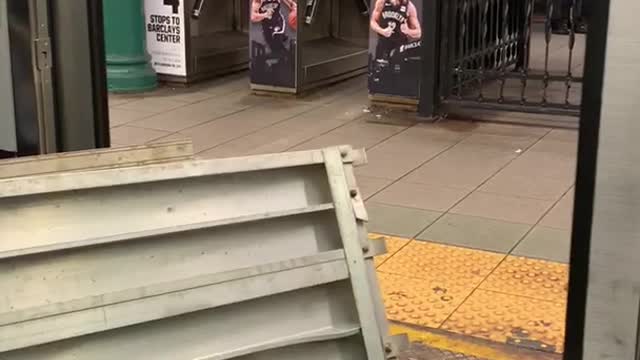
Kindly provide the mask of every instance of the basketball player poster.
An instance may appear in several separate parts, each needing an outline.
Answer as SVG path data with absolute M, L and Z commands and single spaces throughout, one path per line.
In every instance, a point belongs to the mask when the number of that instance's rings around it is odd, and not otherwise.
M 251 0 L 250 15 L 251 26 L 250 31 L 251 82 L 255 84 L 280 87 L 295 88 L 297 29 L 297 0 Z
M 371 94 L 388 95 L 415 98 L 419 97 L 421 65 L 422 15 L 422 0 L 372 0 L 370 26 L 371 30 L 369 52 L 369 89 Z

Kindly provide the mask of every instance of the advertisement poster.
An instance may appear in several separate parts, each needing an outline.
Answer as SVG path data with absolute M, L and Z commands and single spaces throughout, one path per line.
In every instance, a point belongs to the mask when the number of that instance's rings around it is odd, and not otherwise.
M 372 0 L 370 25 L 371 31 L 369 49 L 369 91 L 373 94 L 418 98 L 420 85 L 422 26 L 422 0 Z
M 256 84 L 281 87 L 295 87 L 297 30 L 297 0 L 245 0 L 251 2 L 250 13 L 250 46 L 251 68 L 251 83 Z
M 158 74 L 181 76 L 187 76 L 185 37 L 184 6 L 185 0 L 145 0 L 145 17 L 147 48 L 152 60 L 152 65 Z

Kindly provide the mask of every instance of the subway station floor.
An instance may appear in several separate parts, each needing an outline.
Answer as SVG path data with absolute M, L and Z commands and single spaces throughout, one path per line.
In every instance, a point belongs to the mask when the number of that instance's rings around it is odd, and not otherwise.
M 387 242 L 389 254 L 375 260 L 387 312 L 395 332 L 408 332 L 413 340 L 438 348 L 441 355 L 418 349 L 406 359 L 557 359 L 563 348 L 571 217 L 578 131 L 549 128 L 450 120 L 434 123 L 417 123 L 404 113 L 370 110 L 364 77 L 355 78 L 296 99 L 255 96 L 249 93 L 247 73 L 240 73 L 185 89 L 162 88 L 154 92 L 140 95 L 111 95 L 110 100 L 113 147 L 192 138 L 198 158 L 214 158 L 299 150 L 345 144 L 367 148 L 369 164 L 355 170 L 369 212 L 371 237 Z

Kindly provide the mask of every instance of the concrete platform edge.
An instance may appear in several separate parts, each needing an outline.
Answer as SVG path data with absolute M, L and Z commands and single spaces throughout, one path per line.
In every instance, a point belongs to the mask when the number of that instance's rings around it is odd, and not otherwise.
M 411 343 L 418 343 L 428 347 L 434 348 L 486 360 L 561 360 L 563 355 L 552 353 L 547 353 L 480 339 L 473 337 L 456 334 L 441 330 L 423 328 L 392 322 L 390 325 L 390 331 L 392 335 L 399 334 L 407 334 Z

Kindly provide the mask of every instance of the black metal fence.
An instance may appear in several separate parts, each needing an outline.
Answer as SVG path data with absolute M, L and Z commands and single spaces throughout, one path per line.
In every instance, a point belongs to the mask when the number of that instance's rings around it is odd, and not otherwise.
M 432 0 L 438 1 L 438 11 L 437 27 L 439 45 L 432 49 L 438 54 L 435 105 L 448 109 L 459 107 L 569 115 L 579 115 L 584 44 L 584 36 L 577 35 L 580 0 L 543 0 L 541 5 L 532 0 Z M 541 14 L 533 10 L 542 7 Z

